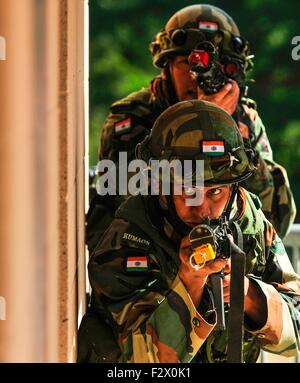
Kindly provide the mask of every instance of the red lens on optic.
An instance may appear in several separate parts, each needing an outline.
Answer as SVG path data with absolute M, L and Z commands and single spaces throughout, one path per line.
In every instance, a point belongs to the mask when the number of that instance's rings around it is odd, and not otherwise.
M 209 53 L 203 50 L 193 50 L 190 55 L 189 58 L 189 60 L 190 64 L 195 65 L 199 65 L 199 64 L 204 67 L 207 67 L 209 64 Z
M 237 68 L 236 64 L 232 63 L 228 64 L 225 67 L 225 73 L 229 76 L 233 75 L 237 70 Z

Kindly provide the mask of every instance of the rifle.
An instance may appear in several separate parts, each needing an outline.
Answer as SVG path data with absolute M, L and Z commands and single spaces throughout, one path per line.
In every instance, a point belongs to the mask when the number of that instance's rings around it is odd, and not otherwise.
M 189 235 L 193 253 L 190 257 L 190 265 L 197 270 L 212 262 L 217 258 L 231 258 L 230 306 L 229 312 L 228 337 L 228 345 L 227 362 L 242 362 L 243 327 L 244 305 L 244 285 L 245 263 L 245 253 L 229 239 L 228 234 L 232 235 L 232 231 L 229 226 L 226 216 L 222 216 L 218 219 L 207 219 L 205 224 L 201 224 L 192 229 Z M 216 330 L 226 330 L 223 291 L 223 280 L 224 274 L 222 269 L 219 273 L 211 274 L 210 279 L 211 285 L 217 317 Z M 241 237 L 237 224 L 233 224 L 238 237 Z
M 212 220 L 208 218 L 205 223 L 197 226 L 191 231 L 189 236 L 193 253 L 190 258 L 190 265 L 197 270 L 212 262 L 217 258 L 230 258 L 230 247 L 228 234 L 231 234 L 226 217 L 221 217 L 218 219 Z M 211 286 L 214 298 L 214 300 L 217 316 L 217 322 L 216 329 L 223 330 L 226 328 L 225 321 L 225 317 L 223 293 L 223 278 L 224 274 L 222 269 L 220 272 L 212 274 L 210 277 Z

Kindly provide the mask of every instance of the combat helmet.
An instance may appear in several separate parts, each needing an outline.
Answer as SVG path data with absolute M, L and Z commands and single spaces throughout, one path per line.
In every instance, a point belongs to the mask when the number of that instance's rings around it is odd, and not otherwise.
M 239 183 L 249 177 L 255 168 L 255 155 L 249 144 L 245 143 L 233 118 L 226 112 L 215 104 L 201 100 L 190 100 L 180 102 L 166 109 L 156 120 L 150 134 L 138 145 L 136 150 L 137 158 L 141 159 L 148 163 L 152 159 L 160 160 L 165 159 L 169 161 L 176 159 L 182 160 L 204 160 L 204 185 L 227 184 Z
M 245 63 L 244 67 L 245 71 L 253 66 L 251 59 L 248 42 L 240 36 L 239 29 L 231 17 L 221 9 L 212 5 L 202 4 L 199 4 L 186 7 L 180 10 L 171 17 L 165 26 L 154 38 L 150 46 L 150 50 L 153 57 L 153 64 L 157 67 L 162 68 L 166 65 L 168 58 L 177 55 L 189 55 L 198 44 L 204 41 L 211 41 L 215 46 L 219 46 L 222 54 L 231 56 L 241 60 Z
M 153 160 L 166 160 L 170 162 L 176 159 L 181 161 L 188 160 L 202 160 L 204 164 L 202 174 L 192 172 L 192 182 L 197 183 L 197 176 L 207 186 L 233 184 L 231 195 L 224 212 L 225 216 L 229 219 L 232 204 L 236 195 L 239 183 L 251 176 L 256 167 L 255 153 L 251 147 L 246 145 L 234 120 L 229 114 L 215 104 L 201 100 L 191 100 L 180 102 L 166 109 L 156 120 L 150 133 L 136 148 L 136 156 L 150 165 Z M 171 187 L 170 194 L 165 194 L 167 207 L 163 213 L 179 234 L 183 236 L 189 233 L 190 227 L 178 217 L 172 195 L 174 191 Z M 178 179 L 170 178 L 173 185 L 178 184 Z

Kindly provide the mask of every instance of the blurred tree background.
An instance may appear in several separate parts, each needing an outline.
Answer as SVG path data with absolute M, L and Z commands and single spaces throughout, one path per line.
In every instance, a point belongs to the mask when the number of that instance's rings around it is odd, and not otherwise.
M 291 43 L 292 38 L 300 33 L 298 10 L 298 1 L 294 0 L 285 1 L 275 0 L 242 0 L 238 2 L 213 0 L 208 3 L 220 7 L 233 17 L 239 28 L 241 35 L 250 42 L 251 51 L 255 56 L 254 61 L 255 65 L 251 74 L 255 81 L 249 89 L 249 97 L 257 101 L 259 113 L 267 129 L 275 160 L 284 166 L 287 170 L 298 208 L 297 223 L 300 221 L 300 61 L 292 61 L 291 52 L 293 47 Z M 151 79 L 160 71 L 153 67 L 149 49 L 149 45 L 153 37 L 176 11 L 195 2 L 183 0 L 125 0 L 90 0 L 90 165 L 97 164 L 97 151 L 101 127 L 113 101 L 124 97 L 131 92 L 147 86 Z

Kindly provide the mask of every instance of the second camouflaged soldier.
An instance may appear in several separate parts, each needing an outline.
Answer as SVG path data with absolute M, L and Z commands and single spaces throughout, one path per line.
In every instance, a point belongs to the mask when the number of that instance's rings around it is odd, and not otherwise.
M 204 186 L 194 186 L 203 192 L 203 200 L 191 207 L 187 203 L 194 195 L 184 188 L 181 195 L 165 194 L 129 197 L 120 207 L 113 222 L 97 246 L 89 263 L 89 276 L 92 289 L 92 312 L 101 319 L 105 325 L 83 322 L 79 335 L 79 362 L 225 362 L 227 358 L 227 332 L 216 328 L 216 308 L 212 298 L 209 277 L 224 268 L 224 295 L 225 307 L 230 302 L 230 308 L 235 304 L 231 300 L 229 286 L 235 269 L 229 259 L 218 258 L 196 271 L 188 259 L 192 253 L 189 235 L 191 230 L 209 219 L 219 220 L 224 216 L 229 219 L 229 227 L 240 228 L 232 231 L 234 242 L 239 244 L 246 256 L 246 270 L 241 275 L 244 291 L 245 330 L 243 340 L 243 362 L 256 362 L 262 346 L 267 351 L 288 356 L 296 355 L 299 350 L 299 312 L 300 280 L 291 265 L 282 243 L 271 224 L 264 216 L 257 203 L 257 198 L 238 185 L 254 171 L 252 149 L 245 147 L 239 129 L 230 115 L 212 103 L 197 100 L 181 102 L 167 109 L 156 121 L 150 135 L 146 137 L 137 149 L 138 157 L 150 165 L 150 160 L 202 160 L 204 164 Z M 192 173 L 193 184 L 197 181 L 197 172 Z M 178 177 L 171 182 L 181 184 Z M 220 257 L 224 256 L 227 250 L 221 250 Z
M 256 110 L 255 102 L 242 96 L 245 73 L 252 65 L 248 43 L 241 37 L 237 26 L 229 15 L 219 8 L 209 5 L 193 5 L 182 9 L 172 16 L 165 26 L 154 39 L 151 45 L 154 66 L 161 68 L 161 75 L 154 78 L 149 87 L 136 92 L 121 100 L 114 103 L 103 128 L 99 150 L 99 159 L 110 159 L 117 164 L 119 152 L 127 152 L 129 161 L 134 158 L 135 147 L 149 132 L 156 118 L 168 107 L 179 101 L 200 98 L 217 104 L 233 116 L 239 127 L 244 138 L 250 138 L 252 146 L 257 152 L 258 169 L 244 186 L 260 197 L 265 215 L 274 225 L 279 235 L 283 238 L 286 234 L 295 217 L 295 205 L 285 170 L 273 161 L 272 152 L 265 128 Z M 191 69 L 188 58 L 192 51 L 204 42 L 211 42 L 218 51 L 219 57 L 216 67 L 224 69 L 228 83 L 220 88 L 217 93 L 210 94 L 208 84 L 211 80 L 215 86 L 216 79 L 220 77 L 220 72 L 213 70 L 207 71 L 211 77 L 199 87 L 195 79 L 191 74 Z M 112 219 L 115 211 L 123 198 L 104 197 L 93 203 L 88 219 L 87 241 L 91 252 Z M 205 59 L 211 59 L 211 55 L 207 58 L 203 58 L 205 64 Z

